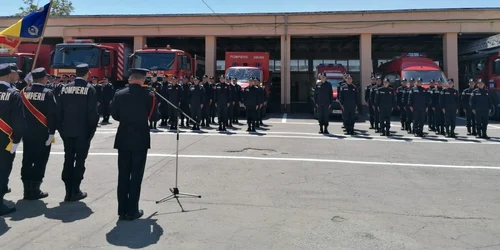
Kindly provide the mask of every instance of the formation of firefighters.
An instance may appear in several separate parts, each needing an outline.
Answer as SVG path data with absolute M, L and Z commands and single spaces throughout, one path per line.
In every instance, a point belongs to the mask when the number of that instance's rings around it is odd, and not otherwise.
M 433 131 L 438 135 L 455 138 L 456 117 L 461 107 L 466 115 L 468 135 L 473 135 L 478 138 L 489 139 L 487 132 L 489 117 L 493 103 L 484 82 L 480 80 L 469 79 L 469 87 L 460 94 L 454 87 L 454 79 L 445 80 L 441 79 L 430 80 L 429 88 L 423 88 L 423 79 L 401 79 L 401 86 L 390 86 L 389 78 L 383 79 L 379 76 L 372 76 L 370 86 L 365 87 L 365 100 L 368 104 L 370 121 L 370 129 L 374 129 L 383 136 L 390 136 L 391 115 L 395 108 L 400 113 L 401 130 L 406 130 L 409 134 L 413 134 L 418 137 L 424 137 L 424 123 L 428 123 L 429 131 Z M 341 105 L 344 127 L 347 135 L 354 135 L 355 113 L 357 104 L 358 89 L 352 82 L 351 75 L 344 75 L 344 82 L 338 86 L 338 101 Z M 328 82 L 326 74 L 320 74 L 320 82 L 315 88 L 315 104 L 318 110 L 318 119 L 320 127 L 319 133 L 328 134 L 328 127 L 331 104 L 333 100 L 332 87 Z

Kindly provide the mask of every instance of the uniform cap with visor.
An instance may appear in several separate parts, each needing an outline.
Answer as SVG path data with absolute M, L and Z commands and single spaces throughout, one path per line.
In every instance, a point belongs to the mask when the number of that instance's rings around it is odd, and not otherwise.
M 0 64 L 0 77 L 6 76 L 13 72 L 11 69 L 9 64 L 5 63 L 4 64 Z
M 48 75 L 47 74 L 45 68 L 42 67 L 34 69 L 31 73 L 34 80 L 35 79 L 41 79 Z

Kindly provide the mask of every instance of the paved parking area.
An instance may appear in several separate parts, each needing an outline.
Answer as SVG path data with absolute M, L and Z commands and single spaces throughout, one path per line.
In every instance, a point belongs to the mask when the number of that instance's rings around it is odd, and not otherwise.
M 307 115 L 289 115 L 285 117 L 280 115 L 270 116 L 265 122 L 268 126 L 256 133 L 248 134 L 242 124 L 224 134 L 210 129 L 202 133 L 182 132 L 180 136 L 179 191 L 203 195 L 201 199 L 185 199 L 181 201 L 188 212 L 183 214 L 175 201 L 155 205 L 156 201 L 169 194 L 168 188 L 174 185 L 176 137 L 174 133 L 162 130 L 152 132 L 152 148 L 149 153 L 140 206 L 146 211 L 143 219 L 131 222 L 117 222 L 116 186 L 117 182 L 117 154 L 112 147 L 117 123 L 100 127 L 93 141 L 87 163 L 87 169 L 82 188 L 89 193 L 89 197 L 78 204 L 61 203 L 64 196 L 64 188 L 60 179 L 63 160 L 63 149 L 60 137 L 53 147 L 43 188 L 51 196 L 41 201 L 22 201 L 22 185 L 20 179 L 20 166 L 22 152 L 17 155 L 11 181 L 12 191 L 5 199 L 17 204 L 18 212 L 0 220 L 0 249 L 112 249 L 120 247 L 158 249 L 405 249 L 500 249 L 500 155 L 500 125 L 492 124 L 489 129 L 490 141 L 465 136 L 464 122 L 459 119 L 459 138 L 452 139 L 431 135 L 426 138 L 416 138 L 401 130 L 396 120 L 392 129 L 394 136 L 382 137 L 374 133 L 364 121 L 357 122 L 358 136 L 344 136 L 340 121 L 333 121 L 329 129 L 332 135 L 319 135 L 317 123 Z

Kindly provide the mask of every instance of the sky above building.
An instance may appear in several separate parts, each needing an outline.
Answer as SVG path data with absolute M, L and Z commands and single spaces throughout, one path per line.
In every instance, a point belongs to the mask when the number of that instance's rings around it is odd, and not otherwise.
M 440 8 L 475 8 L 500 7 L 500 0 L 438 0 L 403 1 L 389 0 L 358 0 L 342 1 L 320 0 L 253 0 L 249 1 L 227 0 L 182 0 L 178 1 L 172 0 L 163 1 L 157 0 L 142 0 L 138 1 L 126 0 L 72 0 L 75 11 L 71 14 L 78 15 L 107 14 L 164 14 L 219 13 L 247 13 L 270 12 L 294 12 L 329 11 L 372 10 L 415 9 Z M 19 6 L 22 6 L 22 0 L 1 0 L 10 3 L 7 5 L 3 5 L 0 9 L 0 16 L 9 16 L 18 12 Z M 35 0 L 41 6 L 49 2 L 49 0 Z

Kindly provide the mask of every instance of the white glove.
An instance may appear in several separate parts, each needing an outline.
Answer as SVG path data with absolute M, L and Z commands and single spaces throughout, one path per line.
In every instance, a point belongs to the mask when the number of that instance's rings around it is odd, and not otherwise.
M 11 148 L 10 153 L 13 154 L 15 153 L 19 145 L 19 143 L 15 144 L 12 144 Z
M 48 139 L 45 143 L 46 146 L 49 146 L 52 142 L 54 138 L 54 134 L 50 134 L 48 137 Z

